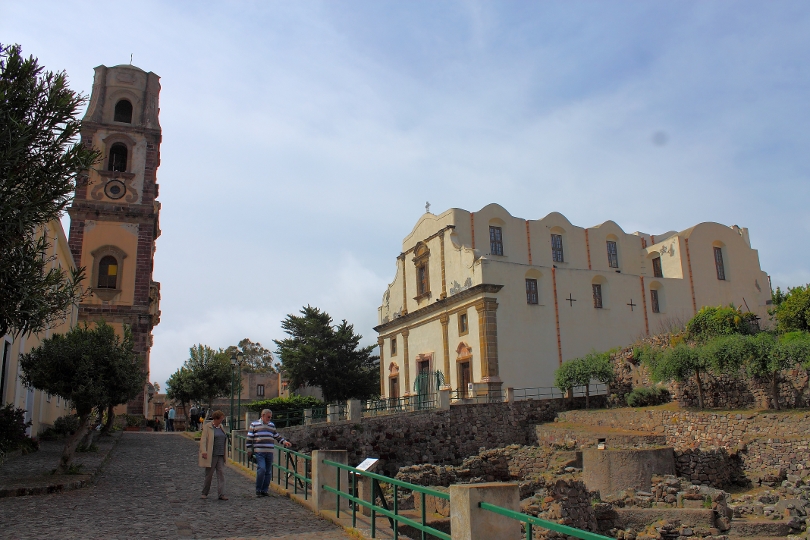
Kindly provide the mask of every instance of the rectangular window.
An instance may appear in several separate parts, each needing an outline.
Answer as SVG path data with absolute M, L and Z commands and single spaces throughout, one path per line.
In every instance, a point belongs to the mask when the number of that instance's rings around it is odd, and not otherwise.
M 563 244 L 563 240 L 562 235 L 552 234 L 551 237 L 553 260 L 555 262 L 564 262 Z
M 429 291 L 428 270 L 427 263 L 423 263 L 417 267 L 417 294 L 420 296 L 427 294 Z
M 391 338 L 390 343 L 390 352 L 391 356 L 396 356 L 397 354 L 397 339 L 395 338 Z
M 663 278 L 662 266 L 660 257 L 656 257 L 652 259 L 653 273 L 655 278 Z
M 601 284 L 592 284 L 593 294 L 594 308 L 602 309 L 603 305 L 602 293 Z
M 257 396 L 262 397 L 265 395 L 265 388 L 263 384 L 259 384 L 258 386 L 257 384 L 257 390 L 256 392 Z
M 458 316 L 458 325 L 459 335 L 463 335 L 468 333 L 469 328 L 468 327 L 468 317 L 467 313 L 460 313 Z
M 607 250 L 609 266 L 611 268 L 619 268 L 617 250 L 617 245 L 615 241 L 607 241 Z
M 526 285 L 526 290 L 527 304 L 538 304 L 538 294 L 537 279 L 528 279 L 528 277 L 525 281 Z
M 651 296 L 651 300 L 652 310 L 653 313 L 660 313 L 659 300 L 658 290 L 652 289 L 650 292 Z
M 723 261 L 722 249 L 719 247 L 714 247 L 714 255 L 716 267 L 717 277 L 718 280 L 725 280 L 724 262 Z
M 502 256 L 503 252 L 502 229 L 499 227 L 489 226 L 490 234 L 490 254 L 494 255 L 498 255 Z

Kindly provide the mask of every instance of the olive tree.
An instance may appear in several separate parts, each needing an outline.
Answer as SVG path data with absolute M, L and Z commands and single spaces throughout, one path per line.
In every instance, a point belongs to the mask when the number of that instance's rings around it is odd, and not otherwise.
M 146 378 L 138 358 L 133 351 L 131 334 L 127 331 L 123 340 L 115 333 L 114 328 L 101 321 L 94 327 L 84 324 L 73 328 L 65 334 L 57 334 L 44 340 L 42 344 L 20 358 L 23 384 L 60 397 L 71 402 L 79 417 L 79 428 L 66 440 L 59 465 L 60 472 L 68 472 L 77 446 L 88 432 L 93 411 L 124 403 L 141 390 Z
M 45 71 L 34 57 L 24 58 L 20 45 L 0 45 L 0 202 L 0 335 L 8 333 L 22 334 L 39 332 L 51 323 L 64 319 L 81 296 L 82 269 L 66 271 L 53 264 L 54 257 L 50 238 L 43 232 L 48 223 L 59 218 L 71 199 L 78 176 L 98 159 L 99 153 L 79 143 L 80 122 L 77 115 L 87 98 L 69 89 L 66 73 Z

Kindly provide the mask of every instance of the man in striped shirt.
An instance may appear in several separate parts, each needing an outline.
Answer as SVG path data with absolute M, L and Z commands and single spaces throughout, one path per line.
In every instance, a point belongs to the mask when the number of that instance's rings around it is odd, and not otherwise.
M 255 454 L 257 464 L 256 485 L 256 496 L 269 496 L 269 485 L 273 475 L 272 467 L 274 444 L 281 443 L 288 449 L 292 444 L 278 433 L 272 421 L 272 410 L 264 409 L 261 414 L 261 419 L 251 423 L 246 440 L 246 447 L 249 459 Z

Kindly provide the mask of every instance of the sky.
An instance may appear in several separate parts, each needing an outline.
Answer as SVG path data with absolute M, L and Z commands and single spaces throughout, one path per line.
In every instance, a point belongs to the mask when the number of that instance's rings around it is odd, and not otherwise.
M 132 63 L 161 77 L 160 118 L 163 134 L 158 178 L 162 207 L 153 278 L 161 283 L 161 322 L 154 330 L 150 378 L 161 383 L 188 358 L 188 348 L 197 343 L 224 348 L 246 337 L 275 350 L 272 340 L 284 338 L 279 322 L 306 305 L 318 306 L 338 321 L 347 319 L 368 345 L 376 343 L 377 308 L 388 283 L 393 280 L 402 242 L 430 203 L 433 214 L 455 207 L 475 211 L 495 201 L 515 216 L 534 220 L 558 210 L 580 227 L 615 220 L 626 232 L 682 230 L 704 221 L 745 226 L 775 287 L 810 283 L 810 131 L 810 3 L 803 0 L 763 2 L 729 1 L 405 1 L 85 2 L 0 0 L 0 43 L 18 43 L 48 69 L 67 71 L 72 89 L 90 95 L 94 66 Z

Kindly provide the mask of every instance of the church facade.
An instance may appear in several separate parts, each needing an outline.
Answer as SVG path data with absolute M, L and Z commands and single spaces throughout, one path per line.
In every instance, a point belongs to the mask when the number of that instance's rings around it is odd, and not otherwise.
M 78 321 L 106 321 L 122 335 L 125 324 L 132 329 L 136 351 L 143 360 L 145 372 L 149 372 L 149 353 L 152 342 L 152 328 L 159 323 L 160 284 L 152 280 L 156 240 L 160 234 L 157 171 L 160 161 L 161 130 L 158 117 L 160 84 L 158 76 L 131 65 L 97 66 L 90 102 L 82 123 L 81 142 L 102 152 L 101 161 L 78 180 L 74 201 L 68 212 L 71 218 L 69 242 L 74 261 L 85 268 L 87 296 L 79 306 Z M 147 409 L 147 390 L 127 405 L 128 414 L 143 414 Z
M 766 320 L 771 291 L 768 275 L 761 270 L 757 251 L 751 248 L 747 229 L 705 222 L 683 231 L 652 235 L 638 232 L 627 234 L 612 220 L 591 228 L 574 227 L 563 215 L 554 212 L 537 221 L 513 217 L 502 207 L 493 203 L 475 213 L 453 208 L 439 215 L 425 213 L 403 242 L 394 279 L 385 292 L 378 313 L 378 325 L 382 396 L 401 397 L 413 394 L 418 373 L 442 371 L 445 386 L 466 393 L 471 384 L 476 393 L 497 392 L 504 388 L 552 388 L 555 370 L 566 360 L 630 343 L 643 336 L 662 332 L 687 322 L 701 307 L 733 304 L 754 312 Z

